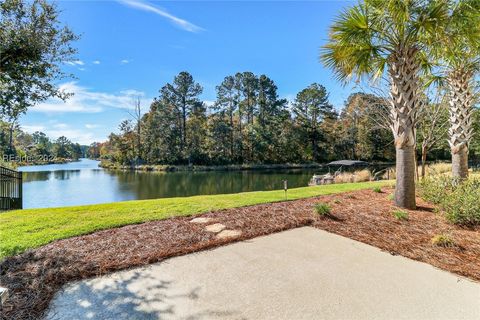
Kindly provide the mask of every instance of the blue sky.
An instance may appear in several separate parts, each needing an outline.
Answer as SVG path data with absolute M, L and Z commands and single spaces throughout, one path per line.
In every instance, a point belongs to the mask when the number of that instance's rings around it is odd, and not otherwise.
M 55 138 L 63 134 L 75 142 L 88 144 L 94 141 L 104 141 L 110 132 L 116 131 L 121 120 L 128 118 L 134 96 L 141 96 L 143 106 L 146 111 L 152 99 L 158 95 L 158 90 L 181 71 L 189 71 L 204 88 L 202 99 L 208 102 L 215 100 L 215 87 L 228 75 L 241 71 L 251 71 L 257 74 L 265 74 L 276 82 L 281 97 L 293 99 L 298 91 L 314 82 L 322 83 L 330 93 L 330 102 L 339 109 L 352 91 L 351 86 L 344 87 L 333 79 L 332 73 L 320 64 L 318 58 L 320 46 L 326 42 L 329 26 L 335 16 L 345 7 L 354 3 L 350 1 L 311 1 L 307 2 L 267 1 L 216 1 L 208 2 L 119 0 L 115 1 L 61 1 L 57 3 L 62 11 L 62 20 L 82 37 L 76 44 L 79 51 L 76 62 L 64 65 L 65 71 L 73 73 L 76 78 L 61 81 L 61 86 L 76 94 L 66 103 L 51 100 L 31 109 L 21 120 L 22 127 L 29 132 L 40 130 Z

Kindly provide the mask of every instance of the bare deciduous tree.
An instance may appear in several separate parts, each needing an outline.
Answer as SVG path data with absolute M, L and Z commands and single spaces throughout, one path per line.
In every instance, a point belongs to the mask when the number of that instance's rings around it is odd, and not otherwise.
M 132 119 L 135 123 L 136 136 L 135 161 L 137 165 L 141 157 L 141 131 L 143 112 L 142 114 L 141 100 L 140 96 L 136 96 L 133 102 L 134 108 L 133 110 L 128 112 Z

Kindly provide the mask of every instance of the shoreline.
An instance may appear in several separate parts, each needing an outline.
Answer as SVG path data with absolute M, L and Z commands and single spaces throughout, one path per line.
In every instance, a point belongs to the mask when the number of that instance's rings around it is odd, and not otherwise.
M 99 166 L 101 168 L 108 170 L 128 171 L 149 172 L 185 172 L 189 171 L 194 172 L 223 171 L 242 171 L 279 170 L 312 169 L 324 169 L 328 168 L 328 163 L 314 163 L 292 164 L 288 163 L 282 164 L 241 164 L 219 165 L 150 165 L 146 164 L 133 166 L 117 164 L 109 161 L 101 160 Z M 382 162 L 371 162 L 368 167 L 385 166 L 394 166 L 396 163 Z
M 0 165 L 12 170 L 17 170 L 22 167 L 41 166 L 45 165 L 60 164 L 66 164 L 79 161 L 79 159 L 57 159 L 59 160 L 45 161 L 29 161 L 13 162 L 15 161 L 0 162 Z
M 99 167 L 109 170 L 153 172 L 162 172 L 193 171 L 197 172 L 220 171 L 244 171 L 267 170 L 290 169 L 322 169 L 328 166 L 324 164 L 313 163 L 309 164 L 251 164 L 229 165 L 185 165 L 142 165 L 132 166 L 116 164 L 111 162 L 101 161 Z
M 17 162 L 16 165 L 17 168 L 21 167 L 38 166 L 46 165 L 59 164 L 66 164 L 79 161 L 79 159 L 56 159 L 58 160 L 47 161 L 43 161 L 23 162 Z

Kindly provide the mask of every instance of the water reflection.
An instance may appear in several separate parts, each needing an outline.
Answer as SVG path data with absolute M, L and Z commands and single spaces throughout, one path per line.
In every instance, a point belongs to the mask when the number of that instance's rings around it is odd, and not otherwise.
M 288 180 L 290 188 L 306 186 L 311 176 L 320 171 L 311 169 L 291 170 L 257 171 L 212 172 L 128 172 L 106 171 L 98 168 L 98 161 L 83 159 L 78 162 L 61 165 L 37 166 L 19 168 L 24 172 L 24 208 L 49 207 L 102 203 L 138 199 L 145 199 L 186 196 L 206 194 L 234 193 L 248 191 L 271 190 L 283 188 L 283 180 Z
M 239 172 L 184 172 L 162 173 L 107 173 L 117 177 L 119 191 L 122 192 L 128 191 L 133 192 L 140 198 L 186 196 L 202 194 L 236 193 L 236 192 L 266 190 L 283 189 L 283 180 L 288 179 L 290 187 L 306 186 L 313 173 L 313 170 L 297 170 L 295 171 L 271 172 L 253 172 L 249 171 Z

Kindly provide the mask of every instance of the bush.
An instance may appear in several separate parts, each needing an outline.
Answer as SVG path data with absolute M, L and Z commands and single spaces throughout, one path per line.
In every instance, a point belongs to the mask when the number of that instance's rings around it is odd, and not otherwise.
M 439 174 L 451 173 L 452 167 L 450 163 L 434 163 L 436 164 L 432 164 L 426 165 L 426 175 L 429 176 L 433 176 Z M 396 171 L 395 167 L 388 169 L 383 175 L 383 179 L 396 179 Z M 418 172 L 421 172 L 421 165 L 419 165 L 418 168 Z
M 446 173 L 450 173 L 452 170 L 452 165 L 449 163 L 434 163 L 436 164 L 431 164 L 426 166 L 426 173 L 430 175 L 441 174 Z
M 368 169 L 364 169 L 362 170 L 356 171 L 352 173 L 353 172 L 343 172 L 337 175 L 334 179 L 335 183 L 345 183 L 362 182 L 366 182 L 371 181 L 372 177 L 371 173 Z
M 315 210 L 318 215 L 323 216 L 329 216 L 331 212 L 331 208 L 328 204 L 319 202 L 321 203 L 319 203 L 315 204 Z
M 16 166 L 14 162 L 7 162 L 2 159 L 2 155 L 0 155 L 0 166 L 10 169 L 14 170 L 15 168 L 16 170 Z
M 470 180 L 460 184 L 451 192 L 447 193 L 441 205 L 445 212 L 447 219 L 456 224 L 469 225 L 473 225 L 480 224 L 480 180 Z
M 447 219 L 455 224 L 468 225 L 476 225 L 480 224 L 480 180 L 476 179 L 471 179 L 463 182 L 444 176 L 434 176 L 436 177 L 427 178 L 420 182 L 419 187 L 421 195 L 424 199 L 440 206 L 443 210 Z
M 444 175 L 439 175 L 437 176 L 429 177 L 422 179 L 419 183 L 419 188 L 421 196 L 426 200 L 432 203 L 437 204 L 441 204 L 444 199 L 446 192 L 450 192 L 454 189 L 457 184 L 452 178 Z
M 377 186 L 373 188 L 373 191 L 376 193 L 382 193 L 382 190 L 380 186 Z
M 455 245 L 453 238 L 448 235 L 442 234 L 438 234 L 440 235 L 435 235 L 431 240 L 432 245 L 436 246 L 447 247 L 454 247 Z
M 401 220 L 408 220 L 409 214 L 408 216 L 408 212 L 401 210 L 394 210 L 392 213 L 392 214 L 396 219 Z

